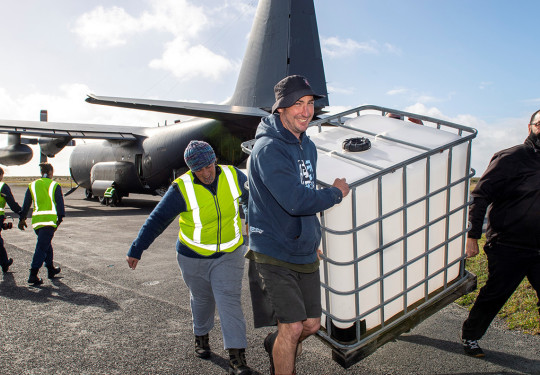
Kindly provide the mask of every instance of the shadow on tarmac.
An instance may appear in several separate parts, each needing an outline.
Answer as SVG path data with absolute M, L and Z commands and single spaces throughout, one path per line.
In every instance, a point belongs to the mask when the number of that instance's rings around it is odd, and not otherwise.
M 17 300 L 26 300 L 38 303 L 46 303 L 52 300 L 58 300 L 80 306 L 90 306 L 99 307 L 108 313 L 120 310 L 119 304 L 110 299 L 102 296 L 89 293 L 75 291 L 61 281 L 61 278 L 57 277 L 51 281 L 54 286 L 50 285 L 30 286 L 17 286 L 13 273 L 9 272 L 3 274 L 3 279 L 0 283 L 0 295 L 7 298 Z
M 496 351 L 483 349 L 487 356 L 478 360 L 489 362 L 502 367 L 508 367 L 520 373 L 526 373 L 532 368 L 536 368 L 540 369 L 540 360 L 531 360 L 531 359 L 506 353 L 503 351 Z M 450 341 L 432 338 L 421 335 L 398 336 L 397 341 L 401 341 L 420 345 L 427 346 L 452 353 L 463 353 L 462 345 L 456 341 Z M 499 372 L 492 374 L 501 374 Z
M 128 199 L 124 198 L 119 206 L 112 207 L 101 205 L 97 200 L 95 205 L 82 207 L 83 206 L 70 204 L 69 201 L 65 202 L 66 211 L 69 210 L 69 217 L 75 217 L 79 218 L 84 217 L 98 217 L 106 212 L 106 215 L 110 217 L 116 217 L 136 215 L 144 215 L 148 216 L 158 203 L 159 202 L 154 200 L 134 199 Z

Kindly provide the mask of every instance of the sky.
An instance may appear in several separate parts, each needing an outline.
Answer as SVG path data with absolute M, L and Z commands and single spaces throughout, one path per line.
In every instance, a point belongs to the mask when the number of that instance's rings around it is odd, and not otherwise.
M 173 115 L 93 105 L 84 101 L 87 94 L 215 103 L 222 103 L 233 94 L 258 0 L 89 0 L 83 1 L 61 0 L 0 0 L 0 119 L 39 120 L 40 109 L 48 109 L 49 121 L 152 126 L 179 118 Z M 481 176 L 494 152 L 524 142 L 531 113 L 540 108 L 540 93 L 535 85 L 539 75 L 538 27 L 534 15 L 540 14 L 540 2 L 535 0 L 507 1 L 503 0 L 314 0 L 331 108 L 337 110 L 371 104 L 423 114 L 469 126 L 478 130 L 478 136 L 473 140 L 472 167 Z M 28 165 L 5 167 L 6 175 L 37 175 L 38 152 L 34 149 L 34 158 Z M 50 160 L 55 167 L 55 175 L 68 175 L 68 159 L 72 149 L 68 148 Z M 0 145 L 8 143 L 3 136 Z

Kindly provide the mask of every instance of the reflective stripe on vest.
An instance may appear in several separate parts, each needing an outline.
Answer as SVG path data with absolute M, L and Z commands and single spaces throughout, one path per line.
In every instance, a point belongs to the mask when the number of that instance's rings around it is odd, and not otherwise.
M 111 198 L 113 195 L 115 191 L 115 189 L 111 187 L 107 188 L 107 189 L 104 194 L 104 197 L 109 198 Z
M 5 211 L 6 200 L 4 196 L 0 195 L 0 216 L 4 215 Z M 5 183 L 4 182 L 0 182 L 0 192 L 3 187 Z
M 218 184 L 217 195 L 215 196 L 204 187 L 193 183 L 193 175 L 191 171 L 179 177 L 176 181 L 182 194 L 184 195 L 188 212 L 181 214 L 179 220 L 180 229 L 179 234 L 179 239 L 188 247 L 202 255 L 210 255 L 218 251 L 230 252 L 237 248 L 243 241 L 241 230 L 241 220 L 239 214 L 239 209 L 238 198 L 242 195 L 237 180 L 233 174 L 232 167 L 220 165 L 221 170 L 226 178 L 218 180 Z M 221 210 L 222 209 L 227 213 L 227 217 L 219 217 L 220 212 L 215 213 L 218 217 L 217 229 L 214 233 L 208 232 L 213 229 L 203 228 L 205 220 L 201 220 L 201 205 L 197 199 L 203 199 L 202 196 L 197 197 L 196 188 L 203 194 L 209 194 L 213 198 L 212 205 L 217 201 Z M 212 243 L 203 243 L 202 238 L 204 234 L 208 240 L 209 237 L 213 239 Z M 218 236 L 225 236 L 228 241 L 217 243 Z M 220 228 L 223 222 L 227 223 L 227 228 Z M 207 224 L 216 224 L 207 220 Z M 227 194 L 222 190 L 227 189 Z M 204 205 L 208 209 L 208 204 Z
M 43 178 L 32 182 L 29 186 L 32 195 L 34 206 L 32 217 L 32 225 L 33 229 L 38 229 L 44 226 L 50 226 L 57 227 L 57 214 L 56 205 L 54 199 L 55 188 L 59 184 L 51 180 Z

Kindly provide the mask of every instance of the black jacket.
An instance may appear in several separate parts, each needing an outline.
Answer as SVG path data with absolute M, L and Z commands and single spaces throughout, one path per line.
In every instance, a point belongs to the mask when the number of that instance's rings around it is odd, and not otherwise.
M 480 179 L 472 193 L 473 203 L 470 208 L 469 217 L 472 226 L 468 238 L 480 238 L 482 233 L 482 224 L 489 205 L 488 216 L 488 223 L 486 235 L 488 245 L 493 244 L 531 250 L 540 250 L 540 151 L 528 137 L 523 145 L 519 145 L 498 152 L 493 156 L 487 169 Z

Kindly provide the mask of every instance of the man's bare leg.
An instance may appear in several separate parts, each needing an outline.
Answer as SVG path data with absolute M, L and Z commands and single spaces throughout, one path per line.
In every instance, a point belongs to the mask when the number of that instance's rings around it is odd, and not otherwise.
M 298 342 L 295 355 L 297 358 L 302 352 L 302 342 L 308 337 L 316 333 L 320 327 L 320 318 L 309 318 L 305 321 L 303 321 L 303 330 Z
M 320 318 L 310 318 L 302 322 L 286 323 L 278 323 L 278 335 L 276 338 L 273 349 L 273 355 L 275 374 L 278 375 L 289 375 L 294 373 L 296 353 L 298 343 L 317 331 L 320 326 Z

